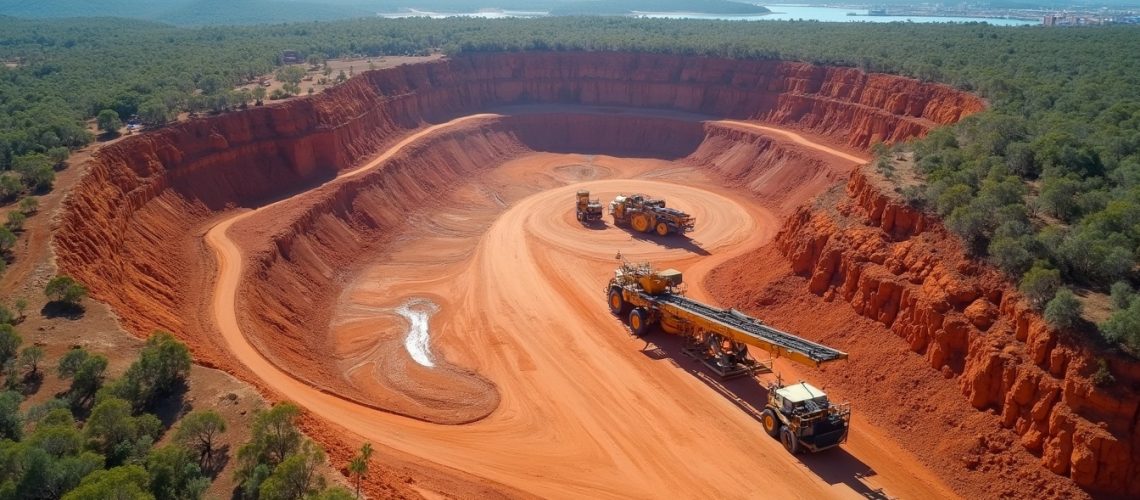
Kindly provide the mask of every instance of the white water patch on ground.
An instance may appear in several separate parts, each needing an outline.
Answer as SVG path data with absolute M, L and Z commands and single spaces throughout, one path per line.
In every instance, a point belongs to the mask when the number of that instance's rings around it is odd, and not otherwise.
M 421 298 L 413 298 L 396 308 L 395 312 L 405 318 L 409 324 L 404 343 L 406 349 L 414 361 L 425 367 L 435 367 L 430 350 L 430 334 L 429 323 L 430 317 L 440 310 L 437 304 L 427 299 Z

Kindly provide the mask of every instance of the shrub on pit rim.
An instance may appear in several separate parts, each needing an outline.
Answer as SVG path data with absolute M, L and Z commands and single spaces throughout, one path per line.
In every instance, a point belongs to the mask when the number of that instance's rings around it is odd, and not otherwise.
M 1114 385 L 1116 381 L 1108 367 L 1108 363 L 1104 358 L 1097 359 L 1098 367 L 1097 371 L 1093 374 L 1091 379 L 1094 385 L 1102 388 Z
M 43 313 L 47 316 L 65 316 L 74 318 L 82 314 L 84 309 L 80 302 L 89 294 L 87 288 L 69 276 L 61 275 L 52 279 L 45 287 L 44 292 L 50 301 L 43 309 Z
M 1056 293 L 1053 299 L 1049 301 L 1044 312 L 1044 318 L 1051 325 L 1059 329 L 1069 329 L 1076 325 L 1080 318 L 1082 306 L 1074 294 L 1067 288 L 1061 288 Z

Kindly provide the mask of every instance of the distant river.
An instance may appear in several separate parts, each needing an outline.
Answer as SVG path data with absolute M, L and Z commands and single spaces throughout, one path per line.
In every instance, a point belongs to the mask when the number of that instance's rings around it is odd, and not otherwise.
M 756 15 L 739 15 L 672 12 L 637 12 L 634 16 L 653 18 L 728 20 L 808 20 L 828 22 L 904 22 L 909 21 L 917 23 L 974 22 L 985 22 L 999 26 L 1038 25 L 1040 21 L 1032 21 L 997 18 L 910 16 L 867 16 L 867 10 L 797 5 L 771 4 L 765 6 L 771 10 L 770 14 Z M 492 10 L 464 13 L 447 13 L 413 9 L 407 11 L 392 13 L 379 13 L 382 18 L 422 17 L 441 18 L 456 16 L 492 18 L 533 17 L 545 17 L 547 12 L 531 11 Z M 847 15 L 853 13 L 860 15 Z

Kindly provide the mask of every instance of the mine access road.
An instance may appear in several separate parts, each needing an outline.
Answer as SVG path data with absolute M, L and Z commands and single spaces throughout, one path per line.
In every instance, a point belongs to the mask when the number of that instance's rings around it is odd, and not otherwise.
M 469 189 L 460 187 L 420 215 L 436 222 L 396 238 L 387 252 L 343 291 L 330 330 L 347 346 L 366 340 L 376 327 L 366 319 L 343 320 L 345 311 L 390 310 L 411 299 L 428 297 L 440 310 L 431 320 L 431 350 L 436 361 L 466 367 L 498 392 L 497 405 L 468 423 L 446 425 L 382 410 L 310 385 L 263 355 L 247 337 L 237 301 L 248 262 L 242 247 L 243 221 L 285 210 L 303 193 L 255 209 L 228 212 L 203 237 L 217 259 L 211 316 L 232 355 L 259 379 L 261 385 L 297 403 L 316 417 L 359 437 L 448 469 L 461 470 L 507 492 L 559 498 L 857 498 L 861 497 L 950 498 L 955 494 L 888 435 L 856 415 L 847 444 L 816 455 L 789 455 L 736 400 L 754 403 L 761 386 L 753 378 L 720 384 L 682 355 L 675 341 L 660 333 L 636 340 L 608 310 L 602 288 L 615 267 L 615 250 L 631 261 L 647 261 L 684 270 L 691 297 L 708 300 L 699 283 L 717 264 L 770 242 L 779 224 L 778 214 L 748 195 L 725 187 L 691 166 L 666 160 L 534 151 L 506 161 Z M 647 192 L 697 217 L 696 231 L 677 242 L 638 237 L 607 222 L 604 228 L 586 228 L 574 220 L 573 201 L 578 189 L 586 189 L 606 202 L 618 193 Z M 478 114 L 418 129 L 360 167 L 340 174 L 326 187 L 381 168 L 406 148 L 439 135 L 478 129 L 501 118 L 498 114 Z M 744 121 L 716 120 L 718 126 L 745 129 L 816 151 L 847 169 L 867 159 L 820 144 L 795 132 Z M 507 196 L 482 196 L 496 203 L 457 203 L 497 187 Z M 800 376 L 794 368 L 778 361 L 777 368 L 787 380 Z M 397 349 L 388 356 L 408 357 Z M 447 399 L 446 390 L 431 397 Z M 844 369 L 842 361 L 827 368 Z

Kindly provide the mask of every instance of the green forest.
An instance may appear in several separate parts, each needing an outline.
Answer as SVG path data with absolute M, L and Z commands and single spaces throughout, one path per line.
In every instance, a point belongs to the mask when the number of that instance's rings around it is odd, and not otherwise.
M 108 358 L 78 347 L 68 350 L 58 359 L 57 368 L 48 374 L 44 349 L 37 345 L 21 347 L 23 340 L 13 327 L 24 319 L 0 307 L 0 363 L 3 367 L 0 391 L 0 499 L 123 499 L 140 500 L 201 498 L 232 455 L 222 443 L 227 428 L 225 419 L 215 410 L 205 409 L 174 415 L 160 409 L 182 399 L 192 363 L 188 349 L 167 333 L 155 332 L 120 378 L 108 380 Z M 343 488 L 327 485 L 323 477 L 313 472 L 326 461 L 322 448 L 303 436 L 296 426 L 299 409 L 286 403 L 255 413 L 249 440 L 236 451 L 236 484 L 233 498 L 346 500 L 359 497 Z M 65 390 L 23 412 L 19 406 L 27 397 L 38 393 L 45 377 L 56 377 L 69 383 Z M 357 483 L 367 474 L 367 458 L 372 449 L 366 444 L 360 457 L 354 459 L 351 472 Z
M 697 12 L 715 14 L 759 14 L 769 12 L 766 8 L 753 4 L 730 0 L 343 0 L 101 0 L 53 0 L 49 2 L 30 2 L 26 0 L 0 0 L 0 15 L 29 18 L 120 17 L 162 22 L 180 26 L 240 25 L 308 21 L 325 21 L 372 17 L 379 13 L 396 13 L 414 10 L 441 13 L 470 13 L 485 10 L 508 10 L 553 15 L 623 15 L 638 11 Z
M 240 99 L 225 98 L 236 84 L 274 70 L 283 49 L 321 58 L 463 52 L 549 50 L 623 50 L 801 61 L 846 66 L 945 83 L 986 97 L 991 109 L 910 145 L 926 187 L 905 192 L 910 201 L 944 217 L 948 227 L 963 237 L 973 253 L 1004 270 L 1057 327 L 1101 333 L 1105 341 L 1140 350 L 1140 300 L 1135 292 L 1140 251 L 1140 31 L 1130 27 L 1055 29 L 967 24 L 748 22 L 580 17 L 501 20 L 471 19 L 374 19 L 235 27 L 180 28 L 162 24 L 112 19 L 32 21 L 0 17 L 0 58 L 9 62 L 0 75 L 0 195 L 10 203 L 25 194 L 50 189 L 51 170 L 64 162 L 68 152 L 93 140 L 82 124 L 88 118 L 124 119 L 137 114 L 146 122 L 160 125 L 182 110 L 201 108 L 206 98 L 221 110 Z M 1080 295 L 1111 297 L 1111 310 L 1093 326 L 1082 319 Z
M 121 499 L 140 500 L 201 498 L 229 462 L 236 460 L 234 498 L 271 500 L 305 498 L 344 500 L 360 497 L 341 487 L 328 485 L 322 475 L 313 473 L 326 462 L 323 449 L 302 435 L 296 424 L 300 409 L 287 403 L 256 411 L 252 420 L 250 438 L 232 454 L 224 437 L 227 431 L 226 419 L 214 409 L 191 409 L 186 400 L 192 360 L 188 348 L 167 332 L 154 332 L 119 377 L 110 378 L 111 362 L 107 357 L 75 345 L 50 362 L 43 343 L 26 344 L 17 329 L 27 318 L 27 300 L 19 299 L 13 310 L 0 306 L 0 499 Z M 43 287 L 50 315 L 71 319 L 82 316 L 87 289 L 68 276 L 55 276 Z M 348 466 L 357 488 L 367 474 L 371 446 L 366 444 Z M 57 378 L 63 389 L 53 394 L 41 394 L 47 377 Z M 40 395 L 35 400 L 35 405 L 25 400 Z

